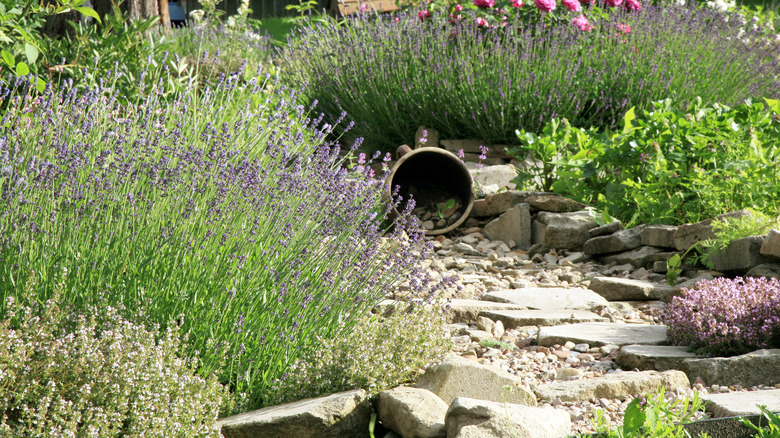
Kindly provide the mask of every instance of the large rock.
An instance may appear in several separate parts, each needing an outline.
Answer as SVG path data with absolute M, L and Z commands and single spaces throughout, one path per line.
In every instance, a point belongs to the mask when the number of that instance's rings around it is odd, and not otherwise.
M 618 346 L 633 344 L 657 345 L 668 342 L 665 325 L 634 324 L 616 323 L 578 323 L 549 327 L 539 327 L 537 344 L 544 346 L 551 346 L 556 344 L 563 345 L 569 340 L 577 344 L 586 343 L 593 347 L 613 344 Z
M 510 164 L 500 165 L 485 166 L 481 168 L 469 166 L 473 163 L 467 163 L 467 167 L 478 187 L 484 188 L 486 192 L 494 193 L 501 188 L 515 189 L 516 184 L 512 182 L 517 177 L 517 169 Z M 495 189 L 487 190 L 491 186 L 495 187 Z
M 767 256 L 771 256 L 776 258 L 780 258 L 780 231 L 772 228 L 768 234 L 762 244 L 760 250 L 760 254 Z
M 678 226 L 664 225 L 648 225 L 643 228 L 640 233 L 640 237 L 642 245 L 667 248 L 675 248 L 674 237 L 678 229 Z
M 697 357 L 694 353 L 690 352 L 687 347 L 681 346 L 636 345 L 628 345 L 621 348 L 616 358 L 616 362 L 624 369 L 652 370 L 661 371 L 680 369 L 684 360 Z
M 435 129 L 431 128 L 427 128 L 424 126 L 419 126 L 415 134 L 414 143 L 415 147 L 413 148 L 416 149 L 423 147 L 439 147 L 439 132 Z
M 714 220 L 721 220 L 729 218 L 737 218 L 752 214 L 747 210 L 741 210 L 732 212 L 691 224 L 680 225 L 675 233 L 674 240 L 675 248 L 680 251 L 686 250 L 695 244 L 701 241 L 716 238 L 711 225 Z
M 537 218 L 542 224 L 546 225 L 544 236 L 543 245 L 548 248 L 577 251 L 581 250 L 584 244 L 589 238 L 589 230 L 598 226 L 594 218 L 587 212 L 560 213 L 540 212 Z
M 615 220 L 609 223 L 599 226 L 588 231 L 591 238 L 601 236 L 605 236 L 623 230 L 623 226 L 622 222 L 618 220 Z
M 526 288 L 490 292 L 482 296 L 484 300 L 521 305 L 530 309 L 543 310 L 558 310 L 562 309 L 591 310 L 609 305 L 607 300 L 591 290 L 582 288 L 548 288 L 530 287 Z
M 610 373 L 597 378 L 550 383 L 537 386 L 534 391 L 540 400 L 553 401 L 557 399 L 574 402 L 592 400 L 597 400 L 602 398 L 613 399 L 645 393 L 653 392 L 659 387 L 665 387 L 669 392 L 682 388 L 690 388 L 690 383 L 684 372 L 673 370 L 661 372 L 651 371 Z
M 630 301 L 659 300 L 672 291 L 672 287 L 657 285 L 646 281 L 630 279 L 609 277 L 594 277 L 590 283 L 589 288 L 609 301 Z
M 521 249 L 528 249 L 531 244 L 531 220 L 529 203 L 521 203 L 511 208 L 497 218 L 487 224 L 484 229 L 485 236 L 492 241 L 502 241 L 511 247 L 514 244 Z
M 757 405 L 764 405 L 771 412 L 780 413 L 780 389 L 771 389 L 765 390 L 742 392 L 736 392 L 704 395 L 700 398 L 707 402 L 707 410 L 712 413 L 714 418 L 757 415 L 761 413 Z
M 721 251 L 716 252 L 711 258 L 712 268 L 718 271 L 738 271 L 742 273 L 746 272 L 755 266 L 774 261 L 774 258 L 760 254 L 761 247 L 764 240 L 763 236 L 751 236 L 732 241 L 726 248 Z
M 386 427 L 396 432 L 405 438 L 446 438 L 445 419 L 448 405 L 432 392 L 421 388 L 397 387 L 379 393 L 377 406 L 378 412 L 378 417 Z
M 531 406 L 536 406 L 536 399 L 532 392 L 522 385 L 521 380 L 507 372 L 496 367 L 486 366 L 454 354 L 449 354 L 441 361 L 430 365 L 416 383 L 416 387 L 427 389 L 437 395 L 446 403 L 450 403 L 457 397 L 468 397 L 483 400 L 521 404 Z
M 650 263 L 655 261 L 664 250 L 660 248 L 648 246 L 642 246 L 635 249 L 601 257 L 600 261 L 605 264 L 613 263 L 617 265 L 630 264 L 635 268 L 645 267 Z
M 525 201 L 535 210 L 560 213 L 579 211 L 587 207 L 586 205 L 576 201 L 557 195 L 552 194 L 546 195 L 537 195 L 529 196 Z
M 458 139 L 454 140 L 450 139 L 443 139 L 438 143 L 445 149 L 453 153 L 458 153 L 461 149 L 465 153 L 473 153 L 480 154 L 481 152 L 480 146 L 484 146 L 488 143 L 482 140 L 468 139 Z
M 479 315 L 497 321 L 501 321 L 506 329 L 527 326 L 552 326 L 567 323 L 600 322 L 608 322 L 607 318 L 601 316 L 586 310 L 509 310 L 507 311 L 482 311 Z
M 352 437 L 361 438 L 369 436 L 368 431 L 371 413 L 370 401 L 365 390 L 354 390 L 317 398 L 307 399 L 287 404 L 269 407 L 220 419 L 217 423 L 224 438 L 278 438 L 285 437 L 308 438 L 348 438 Z
M 506 191 L 486 196 L 484 199 L 475 200 L 473 206 L 470 216 L 475 217 L 485 217 L 498 216 L 518 204 L 524 203 L 529 196 L 535 196 L 548 194 L 545 192 L 534 192 L 511 190 Z
M 590 255 L 603 254 L 628 251 L 637 248 L 641 245 L 640 232 L 642 227 L 630 228 L 632 229 L 621 230 L 609 235 L 594 237 L 586 241 L 583 248 L 584 253 Z
M 772 386 L 780 383 L 780 349 L 765 349 L 738 356 L 695 359 L 684 359 L 681 369 L 694 381 L 698 376 L 708 385 L 740 385 L 744 387 L 763 385 Z
M 566 411 L 550 408 L 538 408 L 503 402 L 492 402 L 462 397 L 457 397 L 450 406 L 447 412 L 445 421 L 448 437 L 467 438 L 502 438 L 506 437 L 525 438 L 556 438 L 568 436 L 571 428 L 570 416 Z
M 780 263 L 773 263 L 769 264 L 761 264 L 754 267 L 749 270 L 745 275 L 749 277 L 758 277 L 775 278 L 780 279 Z
M 480 312 L 486 310 L 524 310 L 528 308 L 522 305 L 481 300 L 453 299 L 448 303 L 449 308 L 446 314 L 447 321 L 451 323 L 460 322 L 470 323 L 476 321 Z

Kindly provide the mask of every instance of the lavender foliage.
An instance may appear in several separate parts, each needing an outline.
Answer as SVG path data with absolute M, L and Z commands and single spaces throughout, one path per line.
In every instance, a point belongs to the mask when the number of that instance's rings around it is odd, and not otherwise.
M 683 295 L 674 298 L 672 303 L 662 312 L 661 319 L 668 327 L 668 336 L 675 345 L 685 345 L 704 353 L 722 355 L 731 355 L 740 354 L 763 348 L 780 348 L 780 280 L 773 278 L 737 278 L 733 279 L 723 278 L 699 282 L 694 289 L 683 289 Z
M 228 74 L 212 89 L 183 93 L 168 103 L 164 86 L 146 91 L 135 106 L 120 103 L 113 88 L 47 90 L 41 95 L 23 92 L 24 83 L 0 83 L 0 102 L 8 108 L 0 121 L 0 302 L 13 295 L 22 303 L 47 300 L 62 267 L 68 267 L 63 298 L 80 310 L 103 303 L 131 310 L 128 319 L 149 324 L 180 324 L 187 346 L 185 354 L 198 358 L 203 376 L 216 371 L 241 399 L 238 410 L 261 406 L 265 387 L 284 373 L 301 352 L 314 347 L 314 336 L 333 337 L 350 328 L 356 316 L 371 307 L 393 286 L 406 279 L 412 292 L 437 289 L 415 266 L 424 255 L 420 234 L 413 231 L 414 217 L 402 214 L 390 236 L 382 224 L 388 208 L 381 201 L 382 186 L 364 175 L 351 173 L 340 166 L 338 145 L 323 140 L 333 128 L 298 102 L 298 94 L 268 77 L 245 82 Z M 18 286 L 33 283 L 30 295 Z
M 318 99 L 330 119 L 345 111 L 356 123 L 354 134 L 364 137 L 367 145 L 388 150 L 410 141 L 419 125 L 437 128 L 444 138 L 478 138 L 495 144 L 513 144 L 517 128 L 538 133 L 552 118 L 566 118 L 576 127 L 613 128 L 629 108 L 648 109 L 651 101 L 671 98 L 686 105 L 700 95 L 706 104 L 718 102 L 733 106 L 749 97 L 780 97 L 780 67 L 775 48 L 763 42 L 757 33 L 709 9 L 697 10 L 692 6 L 669 4 L 658 6 L 646 5 L 640 13 L 617 10 L 594 24 L 594 30 L 584 32 L 571 25 L 550 28 L 509 25 L 492 29 L 450 23 L 440 14 L 422 21 L 415 14 L 381 17 L 357 17 L 344 26 L 322 26 L 303 30 L 301 37 L 291 42 L 284 53 L 288 83 L 310 83 L 305 96 Z

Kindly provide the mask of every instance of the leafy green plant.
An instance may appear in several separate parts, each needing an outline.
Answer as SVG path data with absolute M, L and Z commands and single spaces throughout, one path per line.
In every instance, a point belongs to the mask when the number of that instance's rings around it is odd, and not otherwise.
M 336 392 L 359 388 L 375 393 L 413 380 L 423 367 L 447 353 L 451 347 L 451 341 L 447 335 L 446 322 L 441 307 L 431 304 L 412 304 L 405 310 L 397 310 L 386 316 L 372 314 L 360 318 L 355 328 L 348 336 L 332 339 L 317 337 L 323 348 L 299 358 L 285 377 L 275 383 L 269 396 L 272 403 L 283 403 L 303 398 L 320 396 Z
M 759 408 L 762 414 L 762 418 L 768 422 L 766 426 L 761 426 L 761 420 L 758 425 L 744 418 L 741 418 L 742 424 L 756 432 L 754 436 L 758 438 L 780 438 L 780 416 L 768 410 L 765 405 L 758 405 Z
M 0 0 L 0 55 L 0 73 L 3 69 L 3 64 L 15 75 L 21 77 L 33 73 L 42 73 L 39 64 L 47 55 L 43 49 L 44 39 L 40 32 L 47 16 L 65 13 L 75 10 L 84 15 L 100 21 L 99 15 L 91 8 L 83 5 L 86 0 L 58 0 L 46 3 L 33 0 Z M 36 86 L 41 92 L 45 85 L 43 78 L 39 77 Z M 16 60 L 21 56 L 24 60 Z
M 143 325 L 132 323 L 120 316 L 121 311 L 110 306 L 87 308 L 75 313 L 72 306 L 58 306 L 65 287 L 64 281 L 58 285 L 49 301 L 25 307 L 11 297 L 6 298 L 6 316 L 0 323 L 0 433 L 6 437 L 82 436 L 119 437 L 171 437 L 171 427 L 175 426 L 175 436 L 220 437 L 219 428 L 215 426 L 220 411 L 230 411 L 233 395 L 212 376 L 205 379 L 196 376 L 196 362 L 180 358 L 181 345 L 180 334 L 175 325 L 162 332 L 158 330 L 147 331 Z M 27 283 L 19 286 L 19 296 L 33 292 L 37 277 L 30 277 Z M 68 272 L 62 267 L 63 280 Z
M 513 350 L 517 348 L 516 345 L 510 342 L 502 341 L 494 339 L 486 339 L 479 342 L 479 345 L 484 348 L 496 348 L 502 350 L 502 351 L 507 350 Z
M 732 241 L 747 237 L 764 235 L 772 228 L 777 228 L 780 224 L 780 216 L 770 216 L 754 209 L 748 209 L 749 214 L 738 217 L 719 219 L 714 220 L 711 225 L 716 239 L 710 239 L 700 242 L 700 247 L 698 250 L 701 254 L 700 259 L 703 264 L 713 270 L 713 265 L 711 259 L 714 255 L 723 251 L 730 245 Z
M 697 413 L 704 410 L 704 403 L 695 391 L 693 397 L 670 401 L 665 398 L 665 391 L 662 386 L 653 394 L 648 394 L 636 398 L 630 402 L 625 411 L 623 425 L 615 429 L 611 428 L 603 410 L 597 410 L 593 425 L 598 436 L 608 438 L 655 438 L 659 437 L 676 438 L 690 437 L 683 424 L 692 420 Z M 699 438 L 706 438 L 706 434 L 702 434 Z
M 547 175 L 554 175 L 552 182 L 545 182 L 556 192 L 595 206 L 629 225 L 637 223 L 689 223 L 748 207 L 773 215 L 780 200 L 780 111 L 780 101 L 768 99 L 763 103 L 748 100 L 733 108 L 721 104 L 705 105 L 700 98 L 683 109 L 673 106 L 670 99 L 653 103 L 653 109 L 639 112 L 630 109 L 623 117 L 623 129 L 616 132 L 599 134 L 563 124 L 548 123 L 548 135 L 538 140 L 521 131 L 521 150 L 530 151 L 546 160 L 544 168 Z M 534 170 L 522 170 L 525 182 L 534 178 Z M 547 149 L 543 154 L 536 149 Z

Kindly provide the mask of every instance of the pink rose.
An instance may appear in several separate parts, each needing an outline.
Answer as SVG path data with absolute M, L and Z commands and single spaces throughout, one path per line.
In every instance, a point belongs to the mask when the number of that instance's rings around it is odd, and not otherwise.
M 432 15 L 430 10 L 423 10 L 418 13 L 418 16 L 421 21 L 425 21 L 425 20 L 430 18 L 431 16 Z
M 477 25 L 479 26 L 483 26 L 487 27 L 488 25 L 488 21 L 481 17 L 477 17 L 476 22 Z
M 621 23 L 617 23 L 616 25 L 619 30 L 624 33 L 627 34 L 631 32 L 631 28 L 630 25 L 625 24 Z
M 569 10 L 573 12 L 580 12 L 581 8 L 581 6 L 578 0 L 562 0 L 562 4 Z
M 534 0 L 534 3 L 537 8 L 544 12 L 549 12 L 556 9 L 556 1 L 554 0 Z
M 641 11 L 641 7 L 642 9 L 641 3 L 637 0 L 626 0 L 625 4 L 625 8 L 630 11 L 634 11 L 637 12 Z
M 522 0 L 511 0 L 511 5 L 516 8 L 519 8 L 523 6 L 524 4 Z
M 611 7 L 615 7 L 621 5 L 623 1 L 624 0 L 606 0 L 606 2 L 607 6 Z
M 473 4 L 478 7 L 492 8 L 495 4 L 495 0 L 473 0 Z
M 461 12 L 463 10 L 463 6 L 459 4 L 457 4 L 454 8 L 455 12 Z
M 593 29 L 593 26 L 592 26 L 584 15 L 579 15 L 572 20 L 572 23 L 578 28 L 583 31 L 589 31 Z

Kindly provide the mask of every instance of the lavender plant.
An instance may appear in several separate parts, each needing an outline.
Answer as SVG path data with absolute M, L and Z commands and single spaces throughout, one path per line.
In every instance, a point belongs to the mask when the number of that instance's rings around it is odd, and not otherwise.
M 110 87 L 57 93 L 49 89 L 42 95 L 11 93 L 21 84 L 3 84 L 0 99 L 10 106 L 0 125 L 0 299 L 15 295 L 22 303 L 48 299 L 56 273 L 64 266 L 70 267 L 62 297 L 78 310 L 101 302 L 130 309 L 130 320 L 167 326 L 175 321 L 181 326 L 187 354 L 198 358 L 200 373 L 217 372 L 241 399 L 239 410 L 263 405 L 265 387 L 284 373 L 299 354 L 315 346 L 313 336 L 336 337 L 354 326 L 354 316 L 371 306 L 397 282 L 406 279 L 412 291 L 426 287 L 427 281 L 414 267 L 424 253 L 419 233 L 404 231 L 414 218 L 401 214 L 388 237 L 382 224 L 387 209 L 381 201 L 382 186 L 359 174 L 351 175 L 339 166 L 338 146 L 323 139 L 333 129 L 297 102 L 297 93 L 268 78 L 244 83 L 230 74 L 213 89 L 193 90 L 166 104 L 163 89 L 146 91 L 138 105 L 120 105 Z M 37 281 L 31 294 L 21 294 L 19 287 L 35 274 Z
M 780 346 L 780 280 L 763 278 L 737 278 L 733 279 L 723 278 L 699 282 L 694 289 L 684 289 L 682 297 L 675 297 L 670 305 L 661 313 L 661 319 L 668 327 L 668 336 L 674 345 L 685 345 L 703 353 L 722 355 L 742 354 L 756 349 L 776 347 Z
M 685 104 L 700 95 L 706 103 L 736 104 L 751 96 L 777 97 L 780 92 L 779 67 L 773 48 L 758 44 L 745 45 L 743 39 L 753 39 L 750 29 L 740 36 L 741 27 L 713 10 L 674 5 L 646 6 L 638 13 L 617 9 L 587 32 L 572 26 L 520 28 L 510 24 L 500 28 L 454 25 L 437 15 L 421 21 L 416 15 L 354 18 L 343 30 L 328 25 L 306 30 L 284 51 L 287 83 L 310 83 L 305 96 L 319 99 L 329 120 L 346 111 L 356 123 L 355 134 L 364 137 L 368 146 L 388 150 L 410 141 L 418 125 L 430 126 L 449 138 L 479 138 L 491 143 L 513 143 L 516 128 L 538 133 L 549 120 L 566 117 L 573 126 L 612 128 L 629 108 L 647 109 L 651 101 L 670 97 Z

